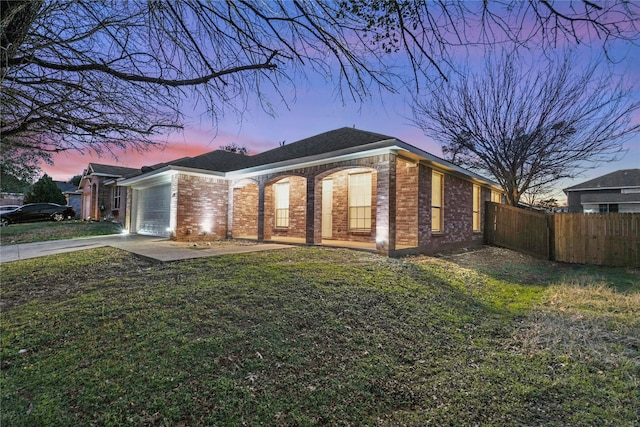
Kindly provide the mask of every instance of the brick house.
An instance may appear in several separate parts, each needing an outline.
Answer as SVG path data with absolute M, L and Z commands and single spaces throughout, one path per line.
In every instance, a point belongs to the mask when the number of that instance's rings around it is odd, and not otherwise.
M 93 163 L 89 163 L 88 167 L 84 170 L 79 185 L 78 190 L 81 194 L 81 202 L 79 212 L 83 220 L 102 220 L 106 218 L 113 218 L 114 220 L 123 221 L 125 217 L 127 193 L 127 188 L 119 185 L 118 181 L 126 177 L 141 174 L 139 169 Z
M 484 201 L 500 199 L 501 191 L 496 183 L 392 137 L 350 128 L 340 128 L 251 156 L 217 150 L 197 157 L 180 159 L 119 181 L 120 185 L 128 188 L 125 226 L 134 233 L 164 236 L 180 241 L 212 240 L 231 237 L 253 239 L 260 241 L 285 241 L 319 245 L 357 245 L 377 250 L 380 254 L 427 253 L 482 244 Z
M 640 212 L 640 169 L 627 169 L 613 172 L 562 190 L 567 196 L 568 212 L 597 213 L 627 213 Z

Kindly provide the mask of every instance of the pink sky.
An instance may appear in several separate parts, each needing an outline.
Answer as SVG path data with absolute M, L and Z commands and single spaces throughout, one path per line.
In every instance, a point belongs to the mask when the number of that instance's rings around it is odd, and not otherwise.
M 233 142 L 246 147 L 254 154 L 278 147 L 280 141 L 292 142 L 330 130 L 346 126 L 389 135 L 437 155 L 441 155 L 440 146 L 423 135 L 422 131 L 410 124 L 409 117 L 411 113 L 409 104 L 401 100 L 399 95 L 389 95 L 383 100 L 362 105 L 352 103 L 345 105 L 334 99 L 325 86 L 322 91 L 310 89 L 304 93 L 298 92 L 298 102 L 290 105 L 290 111 L 283 105 L 276 117 L 272 117 L 262 111 L 257 105 L 245 113 L 241 123 L 234 117 L 226 117 L 219 122 L 217 131 L 210 128 L 208 118 L 190 120 L 183 132 L 170 135 L 166 146 L 141 153 L 134 151 L 117 151 L 117 159 L 108 154 L 99 156 L 92 152 L 71 152 L 58 154 L 54 159 L 54 165 L 44 165 L 41 169 L 55 180 L 65 181 L 74 175 L 81 174 L 90 162 L 138 168 L 147 165 L 165 162 L 187 156 L 197 156 Z
M 81 174 L 90 162 L 118 165 L 137 168 L 189 156 L 197 156 L 233 142 L 246 147 L 254 154 L 278 147 L 278 142 L 284 140 L 289 143 L 330 130 L 346 126 L 393 136 L 426 151 L 442 156 L 441 147 L 411 123 L 411 107 L 409 94 L 383 94 L 371 97 L 362 103 L 349 102 L 344 104 L 339 100 L 332 85 L 319 78 L 311 76 L 295 89 L 295 102 L 289 100 L 289 110 L 275 98 L 268 99 L 274 103 L 276 118 L 264 112 L 255 100 L 241 118 L 232 115 L 223 117 L 218 121 L 217 131 L 211 129 L 211 119 L 205 115 L 190 117 L 183 132 L 170 135 L 165 146 L 142 153 L 131 151 L 117 153 L 117 159 L 107 155 L 99 157 L 94 153 L 68 152 L 54 156 L 54 165 L 45 165 L 41 168 L 55 180 L 65 181 L 74 175 Z M 564 195 L 558 190 L 616 170 L 640 167 L 640 136 L 625 145 L 628 151 L 622 160 L 606 164 L 591 170 L 579 178 L 558 183 L 556 197 L 564 202 Z M 627 44 L 619 50 L 611 51 L 615 60 L 621 60 L 617 65 L 617 71 L 625 75 L 635 85 L 636 103 L 640 94 L 640 47 Z M 467 57 L 475 57 L 474 52 L 466 52 Z M 640 123 L 640 111 L 634 120 Z M 586 52 L 587 56 L 598 48 Z

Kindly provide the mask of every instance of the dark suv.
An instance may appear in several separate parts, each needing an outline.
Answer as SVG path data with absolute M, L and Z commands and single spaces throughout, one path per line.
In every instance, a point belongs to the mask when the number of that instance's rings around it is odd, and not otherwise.
M 75 217 L 75 212 L 72 206 L 64 206 L 52 203 L 34 203 L 24 205 L 14 210 L 0 213 L 0 225 L 5 226 L 14 223 L 30 222 L 51 220 L 54 221 L 61 221 L 65 219 L 71 219 Z

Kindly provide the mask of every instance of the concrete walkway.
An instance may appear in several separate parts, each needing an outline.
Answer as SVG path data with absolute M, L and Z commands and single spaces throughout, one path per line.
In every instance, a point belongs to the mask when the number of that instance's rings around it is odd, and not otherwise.
M 249 242 L 239 241 L 226 241 L 206 243 L 198 243 L 174 242 L 165 238 L 137 235 L 108 235 L 64 240 L 0 246 L 0 263 L 33 258 L 56 254 L 108 246 L 120 249 L 139 255 L 161 261 L 172 261 L 229 254 L 253 252 L 287 248 L 292 246 L 285 244 Z

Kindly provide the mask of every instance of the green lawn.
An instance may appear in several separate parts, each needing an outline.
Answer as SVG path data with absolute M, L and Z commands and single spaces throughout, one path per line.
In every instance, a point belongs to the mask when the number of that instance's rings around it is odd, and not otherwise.
M 115 234 L 122 231 L 122 225 L 117 223 L 107 222 L 90 222 L 80 221 L 48 222 L 42 222 L 19 224 L 14 224 L 0 228 L 0 245 L 28 243 L 43 241 L 69 239 L 100 235 Z
M 446 258 L 419 257 L 396 260 L 356 251 L 302 247 L 281 250 L 160 264 L 111 248 L 106 248 L 1 264 L 2 284 L 1 425 L 24 426 L 113 425 L 148 426 L 211 425 L 460 425 L 631 426 L 640 424 L 640 275 L 638 270 L 572 266 L 546 263 L 494 247 Z

